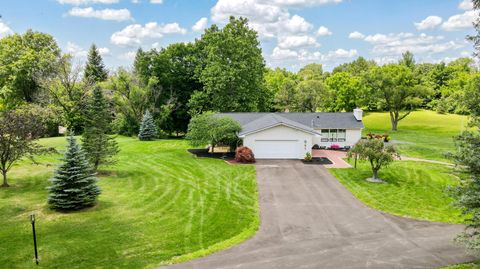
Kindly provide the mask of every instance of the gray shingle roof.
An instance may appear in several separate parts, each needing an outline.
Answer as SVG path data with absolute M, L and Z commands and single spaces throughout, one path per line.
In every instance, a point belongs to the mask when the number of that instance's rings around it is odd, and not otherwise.
M 336 112 L 332 113 L 328 112 L 308 113 L 270 113 L 260 112 L 258 113 L 219 113 L 218 116 L 228 116 L 238 121 L 242 126 L 241 135 L 281 124 L 289 125 L 306 131 L 315 133 L 315 129 L 326 129 L 330 128 L 335 129 L 362 129 L 364 126 L 362 121 L 357 121 L 352 112 Z
M 242 125 L 242 129 L 239 134 L 240 136 L 260 130 L 265 129 L 276 126 L 281 124 L 289 126 L 295 128 L 314 134 L 318 134 L 314 129 L 303 124 L 293 121 L 274 113 L 269 113 L 252 121 Z

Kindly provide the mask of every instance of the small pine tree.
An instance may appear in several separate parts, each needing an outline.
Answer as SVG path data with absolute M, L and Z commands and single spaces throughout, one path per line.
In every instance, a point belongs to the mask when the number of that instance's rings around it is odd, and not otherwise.
M 140 140 L 144 141 L 153 140 L 157 137 L 157 131 L 154 120 L 152 116 L 149 112 L 148 109 L 144 114 L 143 118 L 138 136 Z
M 83 148 L 90 162 L 96 171 L 101 164 L 111 164 L 115 162 L 113 158 L 119 151 L 115 138 L 108 135 L 107 131 L 109 128 L 111 118 L 105 98 L 100 87 L 95 87 L 92 98 L 89 103 L 86 115 L 85 128 L 82 136 Z
M 88 56 L 87 62 L 85 68 L 84 74 L 84 78 L 86 81 L 93 82 L 101 82 L 107 80 L 108 76 L 108 73 L 105 66 L 103 62 L 103 60 L 95 44 L 92 44 L 89 51 Z
M 72 135 L 67 138 L 68 144 L 63 160 L 63 164 L 60 165 L 55 172 L 54 176 L 49 180 L 52 184 L 49 188 L 48 204 L 54 209 L 70 211 L 71 210 L 77 210 L 95 205 L 96 199 L 100 193 L 100 190 L 96 183 L 97 179 L 94 174 L 92 168 L 86 159 L 85 154 Z

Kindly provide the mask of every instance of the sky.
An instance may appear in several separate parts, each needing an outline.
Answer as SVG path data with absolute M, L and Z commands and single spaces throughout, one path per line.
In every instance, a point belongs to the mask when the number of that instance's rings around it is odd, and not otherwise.
M 472 10 L 471 0 L 262 0 L 0 0 L 0 38 L 13 33 L 22 33 L 29 29 L 48 33 L 54 36 L 63 52 L 72 54 L 78 64 L 85 61 L 88 49 L 93 42 L 97 45 L 109 69 L 113 70 L 121 66 L 130 67 L 137 49 L 141 47 L 146 50 L 165 47 L 175 42 L 191 42 L 200 37 L 204 29 L 213 24 L 224 26 L 230 15 L 247 17 L 251 27 L 257 31 L 267 66 L 285 68 L 294 71 L 309 63 L 321 63 L 327 71 L 342 63 L 351 61 L 360 56 L 375 60 L 381 64 L 397 61 L 406 50 L 413 52 L 417 62 L 448 62 L 460 57 L 472 56 L 472 44 L 465 40 L 466 35 L 474 33 L 472 23 L 479 14 Z

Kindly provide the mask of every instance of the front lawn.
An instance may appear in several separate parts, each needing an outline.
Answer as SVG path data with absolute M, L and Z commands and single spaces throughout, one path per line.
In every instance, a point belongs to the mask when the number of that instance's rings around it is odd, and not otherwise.
M 382 168 L 379 173 L 379 177 L 388 183 L 381 184 L 368 182 L 364 180 L 372 175 L 370 164 L 365 162 L 358 163 L 357 169 L 352 168 L 346 169 L 330 169 L 331 173 L 348 189 L 360 200 L 369 206 L 378 210 L 396 215 L 426 220 L 453 223 L 460 223 L 464 221 L 460 215 L 460 211 L 450 205 L 453 200 L 446 192 L 447 187 L 457 184 L 457 179 L 451 173 L 451 168 L 444 165 L 407 161 L 397 161 L 386 168 Z
M 364 122 L 365 128 L 362 135 L 365 135 L 370 132 L 381 134 L 387 133 L 391 135 L 392 139 L 401 141 L 398 147 L 402 155 L 406 156 L 443 161 L 452 161 L 445 158 L 445 153 L 455 151 L 453 137 L 460 134 L 461 130 L 468 124 L 468 117 L 451 114 L 439 114 L 432 111 L 421 110 L 415 111 L 399 122 L 398 131 L 392 132 L 389 114 L 385 112 L 377 112 L 367 113 L 364 118 Z
M 40 261 L 41 268 L 138 268 L 153 267 L 163 263 L 186 260 L 216 251 L 238 243 L 252 236 L 259 227 L 257 192 L 254 166 L 232 166 L 220 160 L 194 157 L 187 152 L 188 144 L 181 140 L 168 140 L 141 142 L 134 138 L 118 137 L 120 151 L 118 163 L 109 169 L 107 176 L 101 176 L 99 184 L 102 190 L 97 206 L 77 213 L 58 213 L 49 209 L 46 203 L 48 180 L 60 155 L 39 158 L 41 165 L 35 165 L 25 161 L 15 167 L 10 174 L 10 188 L 0 189 L 0 268 L 19 268 L 34 267 L 31 228 L 28 217 L 32 213 L 37 214 L 37 227 Z M 61 149 L 65 146 L 65 138 L 42 139 L 43 144 Z

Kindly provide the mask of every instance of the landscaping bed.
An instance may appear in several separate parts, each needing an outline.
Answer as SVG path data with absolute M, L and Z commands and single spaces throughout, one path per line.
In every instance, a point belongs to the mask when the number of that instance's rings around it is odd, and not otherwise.
M 188 149 L 188 152 L 198 157 L 213 158 L 218 159 L 229 160 L 233 160 L 235 156 L 235 153 L 233 152 L 216 152 L 212 153 L 207 149 Z
M 326 165 L 333 164 L 333 162 L 327 158 L 325 157 L 313 157 L 312 160 L 308 161 L 307 160 L 303 160 L 301 161 L 305 164 L 322 165 Z

